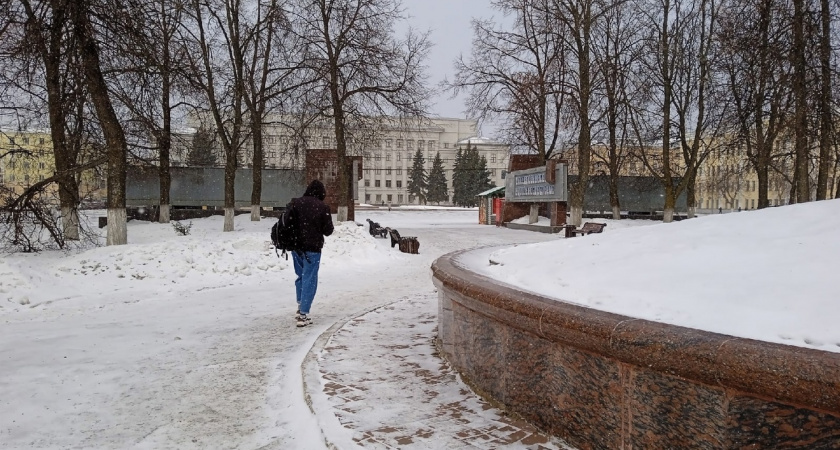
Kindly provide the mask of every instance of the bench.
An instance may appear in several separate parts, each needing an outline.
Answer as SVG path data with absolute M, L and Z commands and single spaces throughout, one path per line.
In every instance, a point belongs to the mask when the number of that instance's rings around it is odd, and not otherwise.
M 595 233 L 602 233 L 603 229 L 607 226 L 607 224 L 591 222 L 586 222 L 581 228 L 577 228 L 573 225 L 566 225 L 565 229 L 566 231 L 565 237 L 574 237 L 578 235 L 587 235 Z
M 419 253 L 419 242 L 417 237 L 401 237 L 399 233 L 396 229 L 389 229 L 391 240 L 391 245 L 392 249 L 395 245 L 398 245 L 399 250 L 404 253 L 417 254 Z
M 371 236 L 385 238 L 388 232 L 387 228 L 381 227 L 380 223 L 374 222 L 370 219 L 366 219 L 369 223 L 369 232 Z

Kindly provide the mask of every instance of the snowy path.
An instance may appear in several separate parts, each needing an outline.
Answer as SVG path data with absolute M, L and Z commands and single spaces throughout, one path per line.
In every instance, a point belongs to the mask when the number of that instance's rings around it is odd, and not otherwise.
M 16 280 L 14 288 L 0 281 L 0 294 L 8 295 L 0 314 L 0 448 L 324 448 L 320 432 L 328 418 L 314 418 L 304 400 L 301 365 L 318 337 L 332 325 L 372 308 L 414 295 L 432 295 L 429 265 L 437 256 L 463 247 L 547 240 L 554 236 L 473 225 L 476 212 L 358 212 L 359 224 L 369 217 L 387 226 L 398 227 L 403 235 L 418 235 L 421 255 L 404 255 L 389 247 L 388 240 L 365 241 L 363 246 L 330 240 L 332 260 L 325 260 L 313 313 L 315 326 L 300 329 L 293 327 L 292 271 L 263 247 L 270 221 L 253 224 L 238 218 L 236 233 L 214 233 L 219 221 L 196 221 L 196 240 L 222 235 L 210 246 L 229 249 L 208 262 L 200 245 L 186 245 L 169 237 L 172 228 L 155 225 L 135 225 L 128 230 L 138 244 L 120 249 L 96 249 L 84 257 L 89 267 L 111 267 L 94 275 L 68 274 L 46 257 L 40 262 L 29 257 L 3 260 L 0 268 Z M 128 281 L 108 278 L 116 269 L 144 274 Z M 188 267 L 149 263 L 156 258 L 190 260 Z M 115 261 L 131 251 L 133 261 Z M 173 244 L 157 244 L 162 235 Z M 200 274 L 196 266 L 213 265 Z M 234 267 L 222 267 L 228 257 Z

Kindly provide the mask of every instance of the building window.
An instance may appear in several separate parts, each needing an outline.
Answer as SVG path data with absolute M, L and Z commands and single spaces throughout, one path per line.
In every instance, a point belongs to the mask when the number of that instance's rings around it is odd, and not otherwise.
M 365 194 L 365 202 L 368 203 L 370 202 L 370 194 Z
M 398 149 L 402 149 L 403 141 L 401 140 L 396 140 L 396 148 Z
M 396 174 L 398 175 L 402 175 L 402 170 L 401 168 L 397 168 L 396 170 Z
M 39 144 L 43 145 L 45 140 L 43 139 L 45 138 L 40 138 L 39 140 Z
M 376 154 L 375 152 L 375 161 L 380 161 L 381 159 L 381 153 L 377 152 Z
M 381 169 L 377 168 L 378 169 L 374 169 L 376 170 L 374 171 L 376 175 L 380 175 L 381 173 Z
M 391 139 L 386 139 L 385 142 L 385 146 L 387 149 L 391 149 L 393 143 Z
M 402 180 L 396 180 L 396 187 L 398 188 L 402 188 Z M 402 201 L 402 199 L 399 200 Z
M 433 151 L 435 150 L 436 142 L 434 141 L 428 141 L 428 149 L 429 151 Z
M 419 150 L 423 150 L 424 148 L 424 141 L 420 140 L 418 140 L 417 143 L 417 149 Z
M 416 196 L 412 195 L 409 195 L 408 197 L 408 201 L 409 203 L 413 203 L 414 201 L 414 197 Z
M 376 188 L 380 187 L 380 180 L 375 180 L 375 187 L 378 187 Z
M 39 162 L 39 168 L 41 169 L 45 169 L 45 163 L 43 162 Z
M 496 169 L 491 169 L 490 172 L 491 172 L 491 176 L 495 177 L 496 175 Z
M 386 153 L 385 157 L 385 161 L 391 161 L 391 153 L 389 152 L 387 153 Z
M 366 179 L 364 181 L 364 186 L 366 187 L 370 187 L 370 180 Z
M 376 194 L 376 201 L 377 203 L 381 202 L 381 194 Z
M 449 143 L 444 143 L 444 148 L 447 149 L 449 148 Z
M 386 170 L 386 175 L 391 175 L 392 170 L 393 169 L 389 168 L 384 169 Z
M 329 147 L 329 142 L 330 142 L 328 137 L 322 137 L 322 145 L 325 149 Z
M 392 201 L 392 194 L 387 194 L 387 199 L 388 203 L 391 203 Z
M 401 161 L 401 153 L 397 152 L 396 155 L 396 161 Z
M 398 203 L 402 203 L 403 201 L 403 195 L 401 194 L 399 194 L 397 195 Z
M 495 153 L 492 153 L 491 156 L 491 163 L 496 163 L 496 160 L 497 158 Z
M 387 188 L 391 188 L 391 180 L 385 180 L 385 187 Z

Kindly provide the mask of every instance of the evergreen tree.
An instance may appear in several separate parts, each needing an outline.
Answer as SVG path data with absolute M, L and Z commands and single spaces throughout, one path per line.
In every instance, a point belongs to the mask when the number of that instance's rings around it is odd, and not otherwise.
M 448 195 L 447 182 L 441 157 L 438 151 L 432 163 L 432 167 L 428 177 L 427 197 L 427 201 L 439 203 L 448 200 Z
M 460 206 L 463 204 L 464 183 L 464 177 L 463 154 L 462 150 L 458 148 L 455 159 L 453 171 L 453 204 Z
M 478 178 L 477 181 L 477 190 L 476 194 L 483 192 L 491 188 L 495 187 L 495 183 L 492 182 L 491 178 L 491 174 L 487 166 L 487 162 L 486 157 L 482 155 L 479 160 L 479 162 L 476 173 Z
M 477 203 L 476 195 L 494 186 L 490 178 L 490 173 L 487 167 L 487 162 L 485 157 L 480 155 L 477 148 L 473 147 L 468 143 L 467 148 L 462 151 L 459 150 L 456 155 L 455 172 L 453 175 L 453 185 L 454 193 L 453 202 L 457 205 L 465 207 L 475 207 Z
M 426 204 L 426 194 L 428 187 L 428 177 L 425 168 L 425 159 L 423 156 L 422 151 L 418 148 L 414 156 L 412 167 L 408 174 L 408 181 L 407 188 L 409 193 L 417 196 L 422 204 Z
M 214 132 L 201 127 L 196 132 L 193 138 L 191 146 L 187 155 L 186 162 L 189 167 L 210 167 L 216 165 L 216 157 L 214 153 Z

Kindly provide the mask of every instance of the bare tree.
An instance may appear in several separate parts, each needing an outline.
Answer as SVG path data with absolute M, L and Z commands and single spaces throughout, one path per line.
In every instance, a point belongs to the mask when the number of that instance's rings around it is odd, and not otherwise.
M 245 96 L 245 55 L 246 45 L 244 41 L 245 27 L 243 18 L 245 6 L 241 0 L 193 0 L 191 7 L 192 21 L 182 28 L 186 40 L 195 50 L 186 52 L 188 67 L 186 75 L 191 85 L 201 93 L 201 104 L 195 105 L 201 120 L 205 120 L 205 113 L 209 115 L 225 154 L 224 197 L 225 216 L 223 229 L 226 233 L 234 230 L 235 191 L 234 185 L 239 155 L 247 138 Z
M 78 216 L 79 188 L 74 168 L 78 165 L 85 121 L 83 77 L 75 37 L 69 31 L 71 25 L 69 13 L 70 3 L 66 0 L 34 1 L 22 0 L 8 5 L 7 23 L 17 23 L 21 27 L 11 27 L 3 36 L 9 60 L 4 64 L 5 86 L 27 84 L 21 97 L 28 97 L 46 106 L 56 170 L 61 176 L 56 179 L 62 218 L 62 239 L 79 240 L 79 220 Z M 17 65 L 21 71 L 8 70 Z M 21 34 L 11 35 L 14 30 L 21 31 Z
M 578 130 L 576 155 L 575 159 L 578 167 L 578 177 L 576 182 L 571 185 L 569 190 L 570 224 L 581 226 L 585 196 L 585 192 L 588 185 L 591 163 L 592 124 L 595 120 L 593 116 L 593 92 L 597 84 L 598 73 L 596 63 L 593 59 L 593 32 L 596 28 L 596 24 L 615 3 L 603 3 L 592 0 L 548 0 L 549 11 L 560 26 L 555 29 L 559 37 L 566 42 L 566 57 L 570 59 L 568 81 L 565 85 L 571 98 L 575 110 L 574 115 Z
M 127 142 L 123 128 L 113 107 L 100 60 L 100 45 L 98 41 L 102 36 L 96 34 L 96 28 L 91 19 L 93 15 L 91 0 L 78 0 L 70 3 L 70 14 L 73 34 L 79 47 L 85 82 L 91 101 L 95 109 L 107 148 L 108 171 L 107 176 L 107 189 L 108 195 L 107 204 L 108 228 L 106 241 L 108 245 L 121 245 L 127 243 L 126 211 L 125 207 Z
M 170 190 L 171 184 L 170 165 L 173 130 L 173 113 L 183 104 L 175 99 L 179 93 L 180 74 L 184 69 L 181 64 L 185 49 L 179 40 L 178 30 L 183 20 L 185 4 L 183 0 L 125 0 L 125 9 L 131 14 L 120 14 L 121 20 L 119 30 L 109 48 L 110 63 L 109 68 L 113 74 L 109 81 L 112 92 L 125 111 L 127 123 L 135 125 L 140 135 L 136 137 L 136 142 L 144 142 L 150 137 L 154 140 L 160 189 L 159 208 L 159 222 L 168 224 L 170 215 Z
M 785 5 L 774 0 L 733 0 L 725 4 L 717 37 L 722 54 L 718 61 L 718 68 L 729 92 L 728 101 L 732 106 L 728 120 L 735 139 L 746 148 L 746 155 L 758 177 L 758 208 L 765 208 L 769 206 L 768 192 L 777 140 L 785 130 L 787 117 L 792 106 L 791 65 L 785 56 L 789 45 L 787 19 L 789 15 Z
M 618 183 L 619 177 L 626 158 L 630 138 L 629 121 L 629 109 L 635 93 L 631 91 L 631 83 L 633 64 L 639 56 L 642 49 L 641 40 L 641 30 L 643 23 L 638 20 L 638 16 L 630 13 L 631 9 L 624 3 L 616 6 L 604 14 L 604 20 L 597 24 L 597 30 L 593 48 L 602 82 L 601 86 L 597 93 L 601 100 L 603 112 L 600 123 L 606 134 L 607 146 L 606 153 L 598 152 L 592 155 L 607 167 L 609 180 L 609 195 L 613 218 L 617 220 L 621 218 Z
M 467 61 L 462 57 L 455 61 L 456 76 L 453 82 L 444 84 L 456 95 L 464 91 L 470 94 L 466 106 L 469 114 L 483 121 L 489 119 L 501 119 L 502 129 L 514 146 L 525 146 L 536 151 L 542 161 L 550 159 L 559 147 L 562 127 L 560 111 L 564 101 L 563 80 L 565 75 L 564 42 L 553 30 L 557 25 L 552 19 L 544 0 L 495 0 L 492 5 L 506 16 L 513 16 L 510 28 L 506 29 L 489 20 L 472 20 L 474 37 L 471 57 Z
M 295 35 L 290 30 L 291 25 L 281 2 L 277 0 L 270 0 L 266 3 L 260 2 L 256 6 L 256 17 L 246 36 L 245 69 L 245 92 L 244 101 L 247 108 L 251 140 L 253 144 L 252 163 L 253 184 L 251 198 L 251 221 L 259 221 L 262 186 L 262 169 L 264 165 L 263 135 L 264 123 L 270 107 L 274 106 L 281 110 L 293 104 L 293 94 L 314 81 L 309 73 L 303 69 L 303 62 L 300 57 Z
M 430 45 L 426 34 L 418 34 L 410 30 L 404 39 L 395 38 L 394 25 L 404 19 L 399 0 L 301 0 L 292 7 L 293 27 L 301 42 L 307 67 L 317 81 L 312 87 L 314 101 L 307 109 L 329 119 L 334 127 L 338 164 L 337 179 L 340 192 L 338 192 L 339 220 L 353 220 L 348 215 L 351 209 L 350 170 L 347 157 L 353 128 L 365 128 L 364 123 L 372 117 L 383 115 L 420 116 L 425 113 L 427 94 L 423 64 Z

